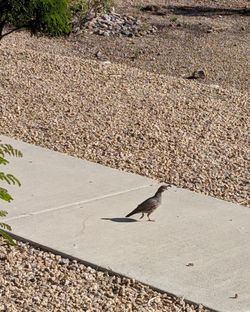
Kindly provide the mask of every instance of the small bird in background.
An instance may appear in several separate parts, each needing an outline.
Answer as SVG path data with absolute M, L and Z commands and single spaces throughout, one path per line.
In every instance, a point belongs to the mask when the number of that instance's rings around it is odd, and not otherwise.
M 164 186 L 160 186 L 154 196 L 147 199 L 140 204 L 131 212 L 127 215 L 126 214 L 126 218 L 138 213 L 142 213 L 141 217 L 140 218 L 141 220 L 144 216 L 144 214 L 147 214 L 148 220 L 149 221 L 155 221 L 150 219 L 150 216 L 155 209 L 160 206 L 162 193 L 166 190 L 172 186 L 170 185 L 162 185 Z

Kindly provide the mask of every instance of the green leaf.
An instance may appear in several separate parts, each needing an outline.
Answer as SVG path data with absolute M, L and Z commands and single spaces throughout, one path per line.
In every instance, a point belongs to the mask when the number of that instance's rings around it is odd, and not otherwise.
M 11 226 L 5 223 L 1 222 L 0 223 L 0 227 L 9 231 L 13 230 L 12 229 Z
M 8 212 L 6 211 L 0 210 L 0 217 L 4 217 L 7 216 Z
M 7 177 L 4 173 L 5 172 L 0 172 L 0 180 L 5 181 L 9 184 L 10 184 L 10 183 Z
M 0 164 L 6 165 L 10 162 L 9 161 L 5 159 L 1 153 L 0 151 Z
M 12 174 L 8 174 L 6 175 L 7 177 L 13 184 L 13 185 L 17 184 L 20 188 L 21 184 L 20 181 L 14 176 Z
M 23 156 L 21 151 L 18 150 L 13 148 L 10 144 L 2 144 L 1 142 L 0 147 L 0 154 L 3 158 L 4 157 L 6 153 L 7 154 L 10 156 L 21 157 Z
M 9 163 L 9 162 L 6 158 L 5 160 L 5 155 L 13 156 L 18 157 L 22 157 L 22 153 L 18 150 L 13 148 L 10 144 L 4 144 L 0 143 L 0 165 L 5 165 Z M 15 241 L 13 239 L 9 234 L 5 232 L 5 230 L 9 231 L 13 230 L 9 224 L 2 222 L 0 222 L 0 236 L 2 236 L 8 243 L 12 245 L 16 245 Z M 4 172 L 0 172 L 0 181 L 3 181 L 8 183 L 9 184 L 21 186 L 20 182 L 14 175 L 10 174 L 5 174 Z M 0 199 L 9 202 L 13 199 L 11 195 L 9 194 L 7 189 L 0 187 Z M 7 211 L 1 210 L 0 211 L 0 217 L 5 217 L 8 213 Z M 1 17 L 1 9 L 0 11 L 0 19 Z M 0 7 L 1 5 L 1 0 L 0 1 Z
M 14 246 L 16 245 L 16 244 L 12 237 L 4 231 L 5 230 L 0 229 L 0 236 L 1 236 L 9 243 Z
M 21 186 L 21 184 L 19 180 L 11 174 L 5 174 L 4 172 L 0 172 L 0 180 L 7 182 L 9 184 L 14 184 L 12 185 L 18 184 L 16 185 Z
M 0 199 L 4 200 L 8 202 L 11 202 L 9 201 L 13 200 L 12 196 L 10 195 L 6 189 L 0 187 Z

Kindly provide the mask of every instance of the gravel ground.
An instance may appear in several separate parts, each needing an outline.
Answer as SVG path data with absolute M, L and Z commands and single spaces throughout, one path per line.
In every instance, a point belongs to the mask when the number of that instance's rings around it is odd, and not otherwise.
M 98 46 L 112 62 L 126 62 L 142 69 L 148 69 L 155 72 L 178 77 L 189 74 L 198 68 L 204 68 L 206 76 L 202 83 L 211 84 L 218 84 L 226 88 L 232 87 L 249 92 L 250 88 L 250 15 L 239 14 L 240 10 L 250 7 L 250 2 L 245 0 L 142 0 L 115 0 L 117 10 L 129 14 L 142 16 L 147 22 L 158 27 L 159 31 L 157 36 L 147 36 L 132 40 L 132 43 L 124 39 L 122 45 L 119 39 L 106 39 L 99 40 Z M 96 41 L 91 37 L 87 39 L 88 45 L 84 45 L 85 37 L 81 42 L 82 55 L 91 56 L 91 52 L 96 46 Z M 165 15 L 156 15 L 150 11 L 142 13 L 139 9 L 146 5 L 154 4 L 164 8 Z M 191 8 L 185 11 L 180 9 L 184 8 Z
M 250 6 L 250 2 L 246 0 L 222 0 L 218 1 L 204 0 L 126 0 L 115 0 L 117 13 L 140 16 L 142 22 L 157 26 L 159 30 L 157 34 L 131 38 L 112 36 L 104 36 L 84 34 L 71 36 L 65 40 L 49 40 L 40 38 L 40 40 L 27 40 L 23 38 L 18 41 L 18 46 L 22 48 L 48 52 L 66 56 L 76 56 L 82 59 L 96 59 L 96 54 L 99 50 L 112 63 L 124 64 L 159 74 L 178 77 L 190 75 L 195 70 L 202 68 L 205 72 L 205 79 L 199 81 L 206 84 L 217 84 L 227 89 L 235 88 L 249 93 L 250 87 L 250 17 L 238 14 L 228 10 L 235 10 Z M 181 14 L 172 10 L 167 10 L 166 16 L 158 16 L 148 12 L 142 12 L 138 9 L 146 4 L 168 5 L 175 6 L 177 10 L 183 6 L 199 6 L 208 8 L 208 13 L 199 12 L 195 15 L 189 14 Z M 16 36 L 4 40 L 14 44 Z M 225 12 L 216 11 L 224 8 Z
M 245 205 L 250 205 L 249 188 L 249 93 L 232 89 L 226 90 L 218 86 L 209 86 L 196 82 L 151 73 L 119 64 L 107 64 L 95 61 L 57 55 L 56 51 L 64 48 L 58 40 L 55 52 L 45 53 L 19 47 L 19 42 L 31 42 L 35 45 L 39 41 L 23 34 L 17 34 L 14 41 L 3 42 L 9 47 L 3 45 L 0 50 L 1 108 L 0 128 L 2 133 L 36 144 L 106 165 L 147 176 L 179 186 Z M 41 39 L 46 51 L 46 44 L 50 45 L 50 40 Z
M 11 312 L 62 312 L 66 311 L 75 312 L 84 311 L 98 312 L 102 311 L 111 312 L 149 311 L 170 312 L 210 312 L 200 305 L 194 305 L 186 303 L 183 299 L 157 292 L 146 286 L 134 280 L 123 277 L 111 275 L 107 272 L 98 271 L 84 265 L 74 260 L 70 260 L 57 255 L 34 248 L 27 244 L 19 243 L 17 247 L 11 247 L 4 244 L 0 238 L 0 311 Z
M 31 38 L 24 33 L 14 34 L 2 41 L 0 48 L 0 133 L 112 167 L 144 175 L 212 196 L 250 206 L 249 185 L 249 126 L 249 43 L 248 25 L 245 18 L 238 16 L 234 19 L 218 18 L 194 18 L 181 17 L 181 24 L 190 26 L 178 28 L 174 26 L 157 36 L 131 39 L 93 37 L 61 39 Z M 0 311 L 144 311 L 171 311 L 180 312 L 205 311 L 202 307 L 191 307 L 183 300 L 156 292 L 138 282 L 125 278 L 113 277 L 83 265 L 31 247 L 27 244 L 19 243 L 17 248 L 9 247 L 0 242 Z M 206 69 L 206 84 L 169 76 L 174 75 L 179 77 L 184 73 L 192 71 L 198 66 Z M 210 39 L 199 32 L 192 31 L 200 20 L 213 26 L 225 26 L 223 31 L 214 31 Z M 112 63 L 106 63 L 90 60 L 99 49 Z M 243 1 L 229 1 L 233 5 L 242 5 Z M 159 23 L 159 17 L 150 17 L 152 22 Z M 187 4 L 183 1 L 171 1 L 171 4 Z M 240 34 L 237 26 L 246 28 Z M 127 5 L 136 1 L 122 1 Z M 220 0 L 221 5 L 229 3 Z M 129 60 L 136 55 L 136 61 Z M 208 4 L 212 1 L 202 1 Z

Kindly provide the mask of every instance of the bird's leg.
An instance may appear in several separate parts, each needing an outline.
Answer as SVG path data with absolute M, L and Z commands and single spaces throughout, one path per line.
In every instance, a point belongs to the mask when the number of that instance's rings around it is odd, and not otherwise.
M 141 220 L 144 216 L 144 213 L 143 212 L 140 218 Z
M 154 222 L 155 220 L 150 219 L 150 214 L 152 213 L 148 213 L 148 215 L 147 213 L 148 221 Z

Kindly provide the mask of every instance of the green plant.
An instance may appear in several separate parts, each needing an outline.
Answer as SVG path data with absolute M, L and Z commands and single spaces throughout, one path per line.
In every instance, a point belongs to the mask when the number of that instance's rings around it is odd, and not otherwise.
M 133 52 L 133 54 L 130 59 L 132 60 L 136 60 L 137 59 L 144 53 L 143 49 L 142 49 L 138 47 L 136 47 Z
M 10 162 L 6 159 L 6 155 L 10 156 L 21 157 L 22 157 L 22 153 L 18 150 L 13 148 L 12 146 L 8 144 L 4 144 L 0 143 L 0 165 L 6 165 Z M 11 231 L 12 230 L 10 225 L 6 224 L 7 223 L 0 222 L 0 236 L 1 236 L 7 241 L 11 244 L 15 245 L 14 241 L 11 236 L 4 231 L 5 229 L 9 231 Z M 20 182 L 16 177 L 11 174 L 7 174 L 3 172 L 0 171 L 0 180 L 10 184 L 21 186 Z M 9 193 L 7 189 L 0 187 L 0 199 L 5 201 L 10 202 L 14 199 L 12 197 Z M 4 217 L 7 216 L 8 212 L 4 210 L 0 210 L 0 217 Z
M 81 15 L 86 15 L 89 10 L 88 1 L 84 0 L 72 0 L 70 3 L 70 9 L 73 15 L 77 14 L 78 13 L 83 14 Z
M 135 5 L 135 8 L 140 11 L 143 11 L 144 7 L 144 5 L 142 3 L 140 4 Z
M 178 17 L 174 15 L 170 17 L 170 21 L 172 22 L 176 22 L 178 18 L 176 18 Z
M 89 6 L 95 13 L 95 14 L 105 12 L 109 10 L 112 5 L 113 1 L 111 0 L 88 0 Z
M 143 32 L 147 32 L 151 29 L 151 25 L 147 22 L 145 22 L 141 24 L 140 31 Z
M 70 12 L 68 4 L 68 0 L 0 0 L 0 40 L 11 33 L 20 29 L 25 28 L 30 30 L 32 34 L 43 33 L 55 36 L 65 34 L 70 32 L 69 20 L 70 16 Z M 4 32 L 5 28 L 10 25 L 13 27 L 9 30 Z
M 85 19 L 93 12 L 96 17 L 98 13 L 103 13 L 108 11 L 111 7 L 113 3 L 113 0 L 71 0 L 71 4 L 70 8 L 73 15 L 78 14 L 80 15 L 83 20 Z

